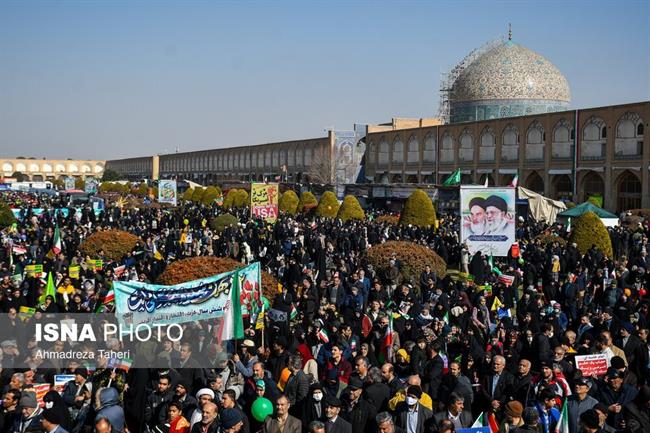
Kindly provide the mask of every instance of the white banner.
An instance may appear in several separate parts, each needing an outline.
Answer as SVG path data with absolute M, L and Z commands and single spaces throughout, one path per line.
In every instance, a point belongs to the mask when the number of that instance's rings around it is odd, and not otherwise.
M 466 243 L 471 254 L 481 251 L 483 254 L 495 256 L 507 256 L 510 249 L 515 240 L 515 227 L 516 223 L 515 206 L 515 188 L 508 188 L 462 187 L 460 192 L 461 206 L 460 212 L 461 216 L 461 242 Z

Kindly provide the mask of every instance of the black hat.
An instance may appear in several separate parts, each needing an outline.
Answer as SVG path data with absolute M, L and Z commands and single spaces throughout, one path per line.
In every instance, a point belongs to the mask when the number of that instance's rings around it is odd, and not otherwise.
M 240 411 L 236 409 L 224 409 L 221 413 L 220 422 L 222 429 L 228 429 L 233 427 L 243 420 L 243 417 Z
M 354 376 L 349 379 L 348 388 L 351 390 L 355 390 L 362 389 L 363 387 L 363 381 L 359 378 L 355 376 Z
M 591 387 L 591 385 L 592 385 L 590 380 L 584 377 L 581 377 L 575 380 L 575 382 L 576 385 L 586 386 Z
M 323 387 L 321 383 L 320 382 L 316 382 L 312 384 L 311 383 L 309 390 L 310 388 L 310 392 L 314 392 L 316 390 L 323 390 Z
M 580 415 L 580 421 L 586 428 L 596 429 L 600 428 L 599 422 L 599 416 L 597 412 L 593 409 L 589 409 L 584 412 Z
M 338 408 L 342 407 L 342 404 L 340 400 L 336 397 L 332 395 L 328 395 L 325 400 L 325 405 L 331 407 L 338 407 Z
M 484 208 L 484 210 L 486 206 L 485 201 L 486 200 L 480 197 L 476 197 L 472 199 L 471 199 L 469 203 L 469 207 L 470 209 L 474 206 L 478 206 Z
M 610 361 L 610 363 L 611 367 L 618 370 L 618 369 L 622 369 L 626 367 L 625 361 L 619 356 L 613 356 Z
M 553 369 L 553 361 L 551 360 L 542 360 L 540 363 L 540 367 L 542 368 L 546 367 L 552 369 Z
M 53 408 L 46 408 L 42 413 L 42 418 L 49 422 L 53 424 L 59 425 L 63 423 L 64 422 L 63 417 L 59 412 Z
M 501 211 L 506 213 L 508 209 L 506 201 L 502 198 L 498 196 L 493 195 L 493 196 L 488 197 L 485 202 L 485 208 L 492 206 L 497 208 Z
M 187 378 L 181 377 L 178 381 L 177 385 L 179 385 L 183 387 L 189 393 L 191 390 L 191 386 L 190 382 Z
M 607 377 L 611 379 L 619 378 L 623 378 L 624 377 L 624 373 L 621 372 L 612 367 L 609 367 L 607 373 Z
M 422 390 L 420 386 L 416 385 L 411 385 L 407 388 L 406 393 L 406 395 L 412 395 L 419 399 L 421 398 L 422 394 Z

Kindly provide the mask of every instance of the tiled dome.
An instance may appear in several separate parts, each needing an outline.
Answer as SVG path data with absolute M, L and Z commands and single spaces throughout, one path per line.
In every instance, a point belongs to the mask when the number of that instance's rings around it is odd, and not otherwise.
M 558 68 L 542 56 L 509 40 L 483 54 L 471 63 L 459 76 L 454 83 L 451 95 L 451 111 L 452 121 L 469 121 L 555 111 L 567 109 L 570 102 L 570 89 L 567 81 Z

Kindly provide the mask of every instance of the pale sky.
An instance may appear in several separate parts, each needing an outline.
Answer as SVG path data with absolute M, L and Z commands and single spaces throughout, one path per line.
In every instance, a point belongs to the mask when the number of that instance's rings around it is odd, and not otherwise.
M 245 2 L 97 1 L 5 1 L 0 4 L 0 156 L 13 157 L 110 159 L 173 152 L 177 146 L 183 151 L 226 147 L 323 136 L 325 128 L 352 129 L 354 123 L 382 123 L 393 117 L 432 117 L 437 114 L 440 73 L 452 67 L 474 48 L 506 34 L 511 21 L 514 41 L 545 56 L 561 70 L 571 85 L 573 109 L 650 100 L 650 1 L 443 2 L 380 2 L 372 1 L 293 2 L 249 1 Z

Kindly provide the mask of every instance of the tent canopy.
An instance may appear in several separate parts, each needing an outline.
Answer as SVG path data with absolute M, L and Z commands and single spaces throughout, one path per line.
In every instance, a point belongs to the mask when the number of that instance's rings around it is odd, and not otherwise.
M 522 187 L 518 187 L 518 196 L 522 199 L 527 199 L 529 204 L 529 212 L 532 218 L 536 221 L 543 221 L 549 224 L 553 224 L 555 221 L 558 213 L 566 209 L 566 206 L 563 202 L 550 199 L 532 191 Z
M 557 216 L 562 217 L 569 217 L 573 218 L 578 217 L 582 215 L 587 212 L 593 212 L 601 218 L 618 218 L 617 216 L 589 202 L 585 202 L 571 209 L 568 209 Z

